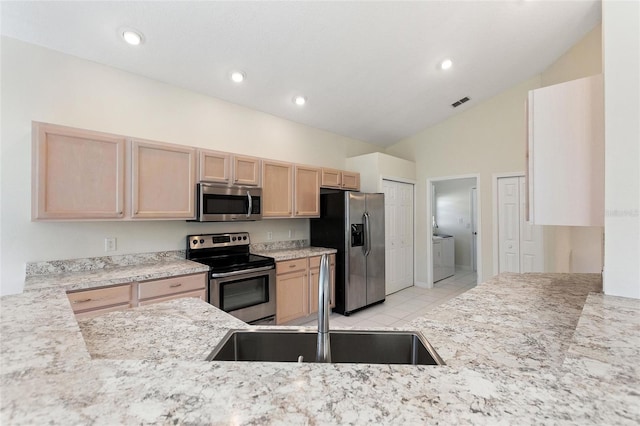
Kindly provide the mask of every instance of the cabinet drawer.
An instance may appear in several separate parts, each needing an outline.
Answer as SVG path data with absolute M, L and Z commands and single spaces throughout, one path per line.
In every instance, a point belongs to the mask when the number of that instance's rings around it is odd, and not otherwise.
M 67 295 L 72 307 L 74 313 L 87 310 L 96 309 L 119 304 L 126 304 L 130 303 L 131 297 L 131 284 L 123 285 L 90 290 L 84 290 L 68 293 Z
M 140 282 L 138 285 L 138 296 L 140 300 L 157 297 L 172 295 L 172 294 L 204 289 L 206 285 L 206 273 L 190 275 L 188 275 L 144 282 Z
M 292 272 L 302 271 L 306 270 L 307 266 L 307 258 L 299 258 L 301 259 L 296 259 L 278 262 L 276 264 L 276 274 L 284 274 Z
M 320 267 L 321 256 L 315 256 L 310 258 L 309 259 L 309 268 L 312 269 L 319 269 Z M 335 264 L 335 256 L 330 254 L 329 258 L 329 262 L 330 266 Z
M 158 303 L 180 298 L 190 297 L 199 298 L 204 301 L 206 301 L 206 289 L 194 291 L 189 292 L 174 294 L 168 296 L 156 298 L 151 300 L 147 300 L 139 302 L 139 306 L 143 306 Z

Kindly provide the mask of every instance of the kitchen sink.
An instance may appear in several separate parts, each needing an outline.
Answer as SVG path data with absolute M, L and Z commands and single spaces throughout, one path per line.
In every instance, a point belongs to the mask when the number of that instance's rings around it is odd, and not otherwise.
M 331 330 L 330 335 L 331 359 L 333 363 L 399 364 L 420 365 L 444 365 L 443 361 L 424 337 L 419 332 L 401 331 L 381 331 Z M 207 358 L 208 361 L 252 361 L 275 362 L 316 362 L 317 331 L 312 330 L 280 329 L 246 329 L 244 330 L 231 330 Z

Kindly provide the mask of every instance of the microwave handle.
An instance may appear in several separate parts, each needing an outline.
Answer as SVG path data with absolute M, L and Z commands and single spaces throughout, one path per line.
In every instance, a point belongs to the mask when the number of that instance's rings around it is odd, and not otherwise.
M 251 216 L 252 210 L 252 198 L 249 191 L 247 191 L 248 203 L 248 211 L 246 215 L 247 219 L 248 218 Z

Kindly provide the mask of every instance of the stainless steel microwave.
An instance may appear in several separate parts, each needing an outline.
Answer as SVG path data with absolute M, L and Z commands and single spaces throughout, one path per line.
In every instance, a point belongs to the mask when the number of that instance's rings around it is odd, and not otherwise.
M 197 221 L 204 222 L 247 221 L 252 221 L 261 220 L 262 216 L 262 188 L 234 186 L 226 186 L 203 183 L 197 183 L 197 204 L 196 208 L 197 214 Z

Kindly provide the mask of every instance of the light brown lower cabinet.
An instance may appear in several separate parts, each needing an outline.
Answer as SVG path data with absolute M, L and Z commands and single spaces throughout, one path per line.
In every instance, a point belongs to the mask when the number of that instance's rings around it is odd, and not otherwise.
M 132 307 L 132 284 L 119 285 L 88 290 L 81 290 L 68 292 L 67 295 L 77 319 L 87 318 L 109 312 L 119 310 L 123 310 Z
M 282 324 L 306 317 L 317 311 L 320 261 L 320 256 L 276 262 L 276 324 Z M 330 280 L 331 284 L 330 307 L 334 307 L 335 279 L 335 255 L 330 255 Z
M 276 262 L 276 323 L 279 324 L 285 323 L 307 315 L 308 313 L 308 262 L 307 258 Z
M 142 306 L 187 297 L 195 297 L 206 301 L 206 293 L 207 273 L 199 273 L 156 280 L 105 287 L 97 289 L 70 291 L 67 295 L 77 319 L 88 318 L 110 312 L 138 306 Z

